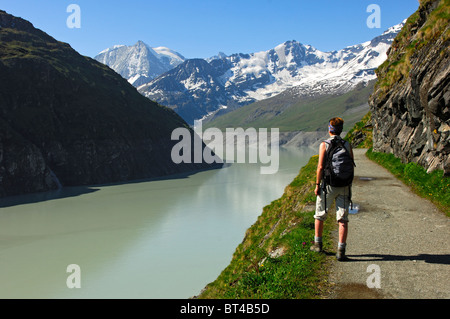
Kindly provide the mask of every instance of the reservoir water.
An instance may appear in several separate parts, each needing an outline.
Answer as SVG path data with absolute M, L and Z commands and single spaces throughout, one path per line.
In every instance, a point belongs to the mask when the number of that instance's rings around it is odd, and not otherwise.
M 259 164 L 234 164 L 221 169 L 158 180 L 113 185 L 70 188 L 55 192 L 1 199 L 0 218 L 0 298 L 188 298 L 197 294 L 207 283 L 214 281 L 231 260 L 234 251 L 244 237 L 246 231 L 256 220 L 265 206 L 282 195 L 285 189 L 316 150 L 309 148 L 280 150 L 280 167 L 277 174 L 261 175 Z M 80 288 L 68 289 L 67 281 L 72 274 L 66 268 L 73 264 L 79 265 Z

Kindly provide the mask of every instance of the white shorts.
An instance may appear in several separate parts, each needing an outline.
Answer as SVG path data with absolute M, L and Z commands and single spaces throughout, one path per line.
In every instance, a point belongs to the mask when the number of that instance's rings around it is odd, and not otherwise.
M 350 202 L 350 197 L 349 199 L 350 191 L 351 186 L 341 187 L 334 187 L 327 185 L 327 191 L 326 202 L 327 210 L 325 210 L 325 195 L 322 189 L 320 194 L 316 200 L 316 210 L 314 218 L 323 221 L 327 218 L 328 208 L 333 204 L 334 200 L 336 204 L 336 220 L 343 222 L 348 222 L 348 210 Z

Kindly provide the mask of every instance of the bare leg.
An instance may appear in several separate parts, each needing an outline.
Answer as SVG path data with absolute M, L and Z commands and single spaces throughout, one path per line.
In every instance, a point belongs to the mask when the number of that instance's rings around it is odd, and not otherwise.
M 339 241 L 338 250 L 336 256 L 339 262 L 340 261 L 345 261 L 349 260 L 345 253 L 346 249 L 346 242 L 348 231 L 348 222 L 343 221 L 339 221 Z
M 322 250 L 322 242 L 321 240 L 317 241 L 318 237 L 322 238 L 323 228 L 323 221 L 316 219 L 315 222 L 315 237 L 314 245 L 310 247 L 311 250 L 317 252 L 321 252 Z
M 344 222 L 340 221 L 339 224 L 339 243 L 346 243 L 348 231 L 348 222 Z
M 324 222 L 320 220 L 316 219 L 315 222 L 315 237 L 322 237 L 323 232 Z

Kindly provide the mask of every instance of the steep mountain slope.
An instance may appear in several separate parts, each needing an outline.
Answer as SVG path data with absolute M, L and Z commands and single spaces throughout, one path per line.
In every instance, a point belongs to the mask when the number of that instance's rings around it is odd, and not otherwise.
M 416 162 L 430 171 L 436 169 L 443 169 L 446 174 L 450 174 L 450 69 L 450 0 L 421 0 L 419 9 L 407 21 L 402 31 L 396 38 L 389 53 L 387 61 L 377 70 L 378 80 L 375 91 L 370 100 L 374 129 L 373 133 L 375 150 L 394 154 L 405 162 Z
M 216 127 L 222 129 L 229 127 L 279 128 L 281 132 L 300 131 L 305 131 L 309 132 L 321 130 L 326 131 L 328 119 L 335 116 L 340 116 L 344 118 L 346 128 L 351 127 L 365 115 L 369 108 L 367 101 L 370 95 L 373 91 L 374 81 L 370 81 L 367 85 L 361 83 L 350 91 L 342 95 L 338 94 L 321 95 L 317 97 L 313 96 L 297 96 L 295 89 L 289 89 L 282 93 L 271 98 L 254 103 L 217 117 L 203 125 L 205 128 L 212 127 Z
M 143 42 L 139 40 L 135 45 L 131 46 L 119 45 L 107 49 L 99 53 L 94 59 L 109 66 L 136 87 L 149 82 L 149 81 L 181 64 L 185 59 L 182 55 L 165 47 L 152 48 Z
M 110 68 L 92 59 L 80 55 L 67 44 L 58 41 L 34 27 L 29 22 L 0 11 L 0 196 L 6 196 L 54 189 L 63 186 L 86 185 L 152 177 L 210 167 L 206 165 L 176 165 L 172 162 L 170 154 L 172 146 L 171 133 L 175 128 L 187 125 L 174 111 L 148 100 L 137 92 L 135 88 Z
M 378 37 L 365 43 L 348 47 L 340 51 L 322 52 L 308 45 L 304 45 L 295 41 L 288 41 L 268 51 L 249 54 L 234 54 L 230 56 L 219 55 L 216 59 L 209 59 L 209 67 L 198 68 L 192 64 L 183 63 L 173 70 L 137 88 L 140 92 L 147 97 L 177 110 L 188 123 L 192 124 L 194 120 L 207 116 L 211 116 L 222 109 L 232 110 L 251 103 L 272 97 L 289 89 L 300 95 L 316 96 L 326 94 L 344 94 L 360 83 L 365 83 L 376 78 L 374 71 L 386 58 L 386 53 L 396 35 L 400 30 L 403 24 L 391 28 Z M 180 73 L 186 74 L 183 78 L 178 77 Z M 200 70 L 208 72 L 203 74 Z M 197 64 L 201 63 L 196 59 Z
M 172 70 L 162 75 L 155 80 L 138 88 L 139 92 L 150 99 L 159 101 L 160 103 L 173 109 L 189 123 L 192 124 L 195 119 L 199 119 L 209 113 L 214 112 L 226 105 L 232 105 L 236 104 L 234 98 L 241 95 L 237 89 L 232 89 L 232 84 L 226 88 L 221 79 L 221 72 L 211 64 L 202 59 L 190 59 L 180 65 Z M 148 90 L 153 93 L 147 95 Z

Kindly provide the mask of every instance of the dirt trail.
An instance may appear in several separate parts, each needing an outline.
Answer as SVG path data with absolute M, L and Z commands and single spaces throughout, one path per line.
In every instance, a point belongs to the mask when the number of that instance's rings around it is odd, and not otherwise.
M 330 280 L 337 286 L 330 298 L 353 298 L 432 299 L 450 298 L 450 219 L 436 209 L 434 205 L 411 192 L 409 188 L 382 167 L 368 159 L 365 155 L 366 150 L 356 149 L 355 154 L 356 169 L 353 190 L 353 202 L 360 206 L 359 213 L 350 215 L 347 255 L 351 260 L 347 262 L 335 262 Z M 369 284 L 376 284 L 377 274 L 380 274 L 380 288 L 368 288 L 367 281 L 370 276 Z M 367 270 L 370 265 L 375 268 Z

